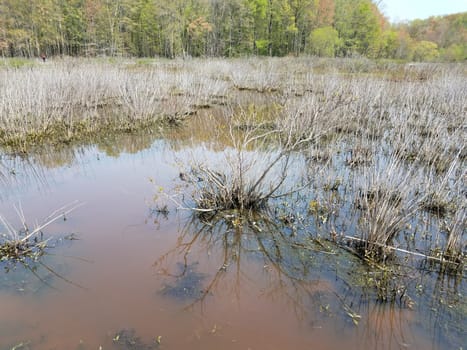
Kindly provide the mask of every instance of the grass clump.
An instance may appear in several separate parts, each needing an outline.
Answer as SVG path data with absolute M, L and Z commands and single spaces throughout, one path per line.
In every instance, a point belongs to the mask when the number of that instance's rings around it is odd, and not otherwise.
M 421 198 L 415 195 L 414 185 L 417 181 L 417 172 L 415 167 L 405 167 L 400 160 L 397 155 L 393 155 L 388 159 L 381 159 L 371 166 L 365 169 L 358 179 L 357 188 L 361 189 L 356 194 L 356 203 L 359 211 L 358 226 L 360 233 L 360 238 L 354 242 L 358 252 L 364 257 L 380 262 L 385 260 L 392 255 L 393 251 L 386 248 L 392 245 L 395 239 L 412 218 L 415 212 L 419 209 Z
M 450 263 L 454 263 L 454 270 L 462 270 L 464 266 L 466 257 L 466 252 L 467 246 L 464 238 L 467 231 L 467 212 L 466 208 L 460 208 L 455 214 L 447 230 L 447 237 L 445 246 L 443 254 L 443 258 L 447 261 L 448 268 Z
M 36 261 L 43 255 L 45 250 L 47 246 L 47 241 L 42 241 L 36 238 L 35 240 L 28 240 L 24 241 L 20 240 L 7 240 L 1 243 L 0 244 L 0 261 L 16 262 L 20 261 L 21 262 L 25 261 L 25 259 Z
M 192 174 L 196 174 L 196 178 L 186 179 L 194 185 L 194 181 L 201 184 L 196 186 L 199 194 L 196 198 L 196 208 L 209 211 L 234 210 L 259 210 L 265 207 L 267 201 L 268 195 L 255 189 L 253 183 L 243 184 L 241 177 L 231 176 L 201 166 L 194 170 Z
M 246 211 L 257 211 L 266 208 L 269 198 L 280 196 L 279 189 L 286 179 L 286 171 L 289 161 L 289 157 L 280 151 L 274 154 L 265 155 L 266 160 L 260 167 L 253 167 L 262 162 L 257 155 L 249 154 L 240 148 L 226 153 L 224 162 L 225 170 L 209 167 L 203 164 L 196 164 L 187 172 L 182 172 L 180 178 L 185 182 L 189 183 L 193 188 L 194 209 L 203 212 L 212 212 L 233 210 Z M 277 170 L 279 175 L 271 175 Z
M 48 245 L 48 240 L 43 238 L 43 229 L 59 219 L 64 217 L 79 206 L 77 203 L 72 203 L 55 211 L 50 215 L 40 224 L 33 229 L 28 226 L 21 206 L 14 207 L 22 224 L 22 229 L 16 229 L 2 216 L 0 216 L 0 222 L 3 226 L 4 232 L 0 232 L 0 262 L 4 262 L 8 264 L 23 263 L 30 261 L 37 261 L 44 255 Z

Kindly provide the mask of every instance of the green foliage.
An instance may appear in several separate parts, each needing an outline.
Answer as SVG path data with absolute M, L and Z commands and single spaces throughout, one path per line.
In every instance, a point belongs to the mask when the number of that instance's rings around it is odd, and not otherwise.
M 379 57 L 396 57 L 399 45 L 398 34 L 395 30 L 388 30 L 383 32 L 380 39 L 379 44 L 377 55 Z
M 64 1 L 62 4 L 62 9 L 63 18 L 65 29 L 64 37 L 69 49 L 69 54 L 75 55 L 79 54 L 81 48 L 80 47 L 85 37 L 86 26 L 83 9 L 83 0 L 72 0 L 65 3 Z
M 372 58 L 412 59 L 414 53 L 417 60 L 439 58 L 449 61 L 461 61 L 465 59 L 465 43 L 467 39 L 467 13 L 415 21 L 391 27 L 379 10 L 375 0 L 189 0 L 68 0 L 1 0 L 0 5 L 0 56 L 7 57 L 19 56 L 36 57 L 43 53 L 49 56 L 59 55 L 164 57 L 265 55 L 274 56 L 296 55 L 310 53 L 322 56 L 346 56 L 356 54 Z M 429 50 L 423 42 L 436 42 L 440 52 L 439 57 Z
M 344 47 L 343 45 L 344 54 L 351 54 L 354 52 L 371 57 L 375 57 L 375 52 L 379 44 L 379 38 L 381 30 L 378 21 L 378 19 L 373 11 L 372 2 L 367 0 L 354 1 L 355 5 L 348 14 L 343 13 L 342 26 L 339 32 L 340 35 L 343 39 Z
M 328 26 L 328 27 L 319 28 L 312 31 L 310 36 L 311 48 L 311 53 L 319 56 L 334 57 L 336 52 L 338 49 L 341 42 L 339 38 L 337 30 L 333 28 Z
M 463 44 L 453 44 L 446 48 L 441 51 L 441 56 L 444 61 L 455 62 L 459 62 L 467 60 L 467 44 L 465 43 Z
M 445 16 L 431 17 L 425 20 L 417 20 L 404 24 L 399 25 L 397 28 L 400 33 L 406 33 L 413 42 L 411 48 L 414 60 L 426 60 L 441 59 L 447 61 L 464 61 L 467 57 L 466 45 L 467 39 L 467 12 Z M 439 57 L 433 45 L 427 45 L 426 42 L 436 43 L 439 53 Z
M 257 49 L 257 53 L 261 55 L 268 55 L 269 41 L 264 39 L 262 40 L 257 40 L 255 41 L 255 45 Z
M 34 62 L 28 59 L 15 57 L 16 58 L 12 58 L 4 59 L 0 60 L 0 67 L 8 67 L 17 68 L 26 67 L 30 67 L 34 66 Z
M 439 57 L 439 53 L 437 44 L 433 42 L 427 41 L 421 41 L 415 45 L 413 56 L 413 60 L 418 61 L 432 61 Z

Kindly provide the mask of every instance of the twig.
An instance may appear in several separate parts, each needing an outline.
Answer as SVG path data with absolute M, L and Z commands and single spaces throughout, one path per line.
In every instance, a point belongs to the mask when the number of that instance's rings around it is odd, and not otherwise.
M 372 244 L 381 247 L 407 254 L 422 257 L 431 260 L 437 261 L 442 263 L 447 262 L 458 264 L 457 262 L 452 262 L 442 258 L 435 257 L 421 253 L 411 251 L 382 244 L 375 242 L 370 243 Z M 366 240 L 355 237 L 349 236 L 343 236 L 343 238 L 350 240 L 362 242 L 367 242 Z
M 78 204 L 58 215 L 52 218 L 43 224 L 37 227 L 30 233 L 21 239 L 20 242 L 23 243 L 29 239 L 31 237 L 42 230 L 44 228 L 57 220 L 62 217 L 66 215 L 79 207 L 83 206 L 85 204 L 83 203 L 78 203 Z M 57 211 L 53 212 L 56 213 Z M 51 217 L 50 215 L 49 218 Z

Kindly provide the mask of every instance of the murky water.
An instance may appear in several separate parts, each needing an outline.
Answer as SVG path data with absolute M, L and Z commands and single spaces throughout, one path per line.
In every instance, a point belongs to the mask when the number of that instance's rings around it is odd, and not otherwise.
M 466 320 L 457 320 L 447 312 L 434 314 L 429 309 L 448 307 L 434 303 L 429 292 L 422 293 L 413 305 L 406 302 L 378 302 L 358 281 L 358 276 L 367 271 L 360 261 L 351 255 L 333 248 L 310 244 L 301 246 L 307 239 L 297 240 L 289 229 L 265 224 L 261 231 L 230 226 L 223 222 L 204 222 L 186 211 L 155 212 L 154 200 L 157 187 L 171 188 L 179 175 L 178 161 L 186 161 L 201 149 L 214 159 L 222 153 L 222 142 L 210 143 L 209 129 L 194 125 L 180 131 L 166 132 L 163 138 L 152 134 L 103 140 L 95 145 L 41 154 L 25 159 L 2 156 L 3 175 L 0 179 L 0 211 L 16 228 L 19 224 L 13 205 L 20 203 L 31 225 L 65 204 L 78 201 L 84 205 L 43 230 L 45 237 L 53 237 L 48 254 L 35 269 L 29 270 L 22 266 L 0 274 L 0 349 L 205 349 L 445 349 L 460 348 Z M 427 271 L 423 279 L 437 284 L 439 290 L 447 289 L 464 306 L 461 284 Z M 440 329 L 448 317 L 461 328 L 453 331 Z M 419 279 L 407 282 L 417 284 Z

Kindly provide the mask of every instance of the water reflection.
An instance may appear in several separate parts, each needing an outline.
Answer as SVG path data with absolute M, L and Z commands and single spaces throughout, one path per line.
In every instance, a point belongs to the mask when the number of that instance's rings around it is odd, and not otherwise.
M 161 294 L 179 301 L 185 310 L 204 312 L 214 306 L 218 297 L 227 295 L 241 305 L 255 293 L 256 297 L 274 304 L 286 305 L 287 310 L 295 315 L 296 319 L 306 326 L 309 332 L 329 326 L 348 337 L 358 348 L 371 349 L 388 349 L 423 348 L 430 346 L 430 342 L 420 334 L 431 334 L 432 349 L 444 348 L 446 344 L 460 344 L 462 331 L 461 313 L 450 310 L 455 305 L 462 305 L 461 294 L 443 279 L 451 288 L 446 289 L 439 285 L 440 281 L 430 287 L 431 291 L 442 291 L 442 295 L 414 295 L 413 291 L 422 285 L 428 289 L 427 276 L 419 276 L 414 268 L 403 266 L 396 270 L 383 272 L 377 267 L 369 266 L 351 254 L 342 250 L 329 241 L 317 240 L 305 232 L 293 230 L 274 212 L 246 219 L 234 211 L 214 216 L 193 215 L 185 222 L 175 245 L 156 260 L 154 266 L 170 288 L 163 288 Z M 431 305 L 422 305 L 430 299 Z M 253 282 L 258 288 L 250 289 Z M 442 304 L 443 297 L 450 301 Z M 431 319 L 431 315 L 436 315 L 436 319 Z M 437 313 L 431 313 L 436 307 Z M 453 320 L 458 324 L 456 329 Z
M 36 163 L 33 159 L 28 157 L 10 156 L 0 154 L 0 201 L 3 201 L 12 195 L 16 195 L 19 190 L 35 185 L 41 188 L 47 186 L 50 180 L 46 170 L 42 165 Z
M 365 320 L 360 327 L 357 327 L 355 336 L 358 340 L 357 345 L 362 348 L 379 350 L 390 349 L 406 349 L 420 346 L 419 342 L 416 338 L 416 328 L 414 320 L 414 313 L 409 310 L 401 308 L 395 305 L 377 304 L 366 304 L 360 311 Z
M 55 249 L 59 252 L 64 248 L 72 244 L 73 236 L 70 235 L 65 237 L 57 239 L 48 239 L 47 244 L 48 248 L 38 257 L 34 259 L 27 258 L 12 261 L 6 260 L 0 262 L 0 267 L 3 272 L 0 276 L 0 293 L 27 295 L 33 295 L 38 296 L 51 290 L 56 290 L 60 288 L 60 284 L 65 284 L 82 289 L 87 289 L 78 283 L 67 278 L 70 268 L 70 261 L 85 263 L 90 263 L 90 261 L 79 257 L 69 256 L 59 253 L 53 253 L 51 250 Z
M 220 121 L 212 125 L 208 122 L 216 119 L 209 119 L 200 124 L 198 116 L 189 120 L 187 124 L 182 126 L 170 126 L 162 128 L 149 128 L 134 134 L 108 134 L 98 139 L 86 140 L 77 145 L 61 146 L 50 145 L 34 150 L 27 154 L 12 155 L 0 152 L 0 201 L 7 200 L 11 195 L 15 195 L 22 191 L 34 187 L 45 190 L 54 186 L 60 177 L 62 169 L 70 168 L 79 169 L 85 173 L 91 162 L 109 157 L 116 159 L 125 154 L 140 154 L 144 151 L 159 155 L 162 149 L 177 151 L 201 145 L 208 144 L 218 150 L 225 149 L 226 137 L 220 138 L 216 144 L 207 143 L 214 133 L 219 136 L 219 132 L 225 131 Z
M 273 214 L 253 216 L 247 219 L 233 211 L 215 216 L 193 215 L 186 223 L 177 239 L 177 244 L 156 260 L 153 266 L 171 283 L 186 279 L 188 274 L 193 273 L 193 266 L 206 257 L 209 261 L 209 267 L 203 269 L 208 275 L 203 282 L 202 288 L 184 303 L 186 310 L 198 307 L 202 310 L 210 301 L 212 296 L 228 293 L 241 305 L 242 289 L 256 281 L 260 286 L 257 296 L 274 302 L 282 301 L 299 319 L 314 324 L 320 324 L 329 313 L 330 304 L 337 308 L 345 306 L 337 299 L 334 285 L 330 281 L 330 270 L 319 263 L 320 257 L 327 255 L 331 258 L 336 252 L 326 250 L 310 238 L 291 231 L 289 226 Z
M 91 162 L 105 158 L 118 158 L 125 154 L 141 154 L 146 151 L 160 156 L 161 149 L 177 152 L 198 147 L 206 147 L 215 152 L 219 152 L 232 145 L 232 140 L 228 126 L 228 119 L 233 115 L 233 110 L 217 107 L 205 110 L 200 110 L 197 114 L 186 120 L 185 124 L 153 127 L 141 130 L 135 133 L 110 133 L 96 139 L 83 140 L 76 144 L 64 145 L 47 145 L 24 154 L 10 154 L 4 153 L 0 149 L 0 200 L 4 200 L 20 191 L 35 187 L 45 190 L 55 185 L 62 169 L 69 168 L 81 169 L 84 173 Z
M 63 147 L 48 146 L 27 154 L 16 155 L 0 154 L 0 201 L 5 201 L 11 199 L 18 201 L 20 196 L 30 194 L 32 189 L 36 189 L 41 193 L 47 193 L 57 190 L 61 185 L 66 183 L 65 177 L 70 177 L 74 180 L 79 180 L 91 176 L 97 163 L 105 161 L 109 164 L 115 159 L 121 158 L 122 154 L 133 154 L 145 151 L 157 155 L 162 153 L 161 149 L 166 149 L 170 146 L 161 140 L 161 136 L 149 131 L 138 135 L 115 135 L 103 138 L 96 143 L 87 145 Z
M 419 289 L 420 298 L 418 307 L 420 312 L 427 310 L 431 311 L 426 317 L 420 318 L 420 326 L 431 330 L 429 339 L 431 343 L 432 348 L 440 348 L 447 344 L 461 344 L 465 342 L 465 311 L 467 308 L 467 302 L 464 295 L 466 288 L 465 280 L 462 275 L 451 275 L 445 271 L 444 266 L 438 266 L 438 269 L 429 270 L 425 271 L 422 282 Z
M 161 139 L 161 134 L 159 130 L 147 129 L 136 134 L 130 134 L 108 135 L 97 140 L 95 143 L 97 150 L 110 157 L 118 158 L 122 153 L 135 154 L 151 148 L 151 147 L 156 141 Z

